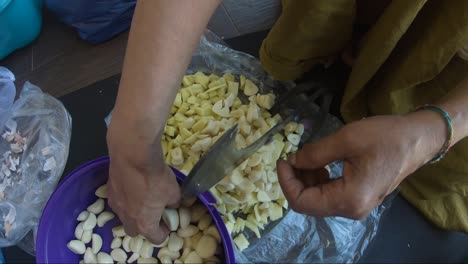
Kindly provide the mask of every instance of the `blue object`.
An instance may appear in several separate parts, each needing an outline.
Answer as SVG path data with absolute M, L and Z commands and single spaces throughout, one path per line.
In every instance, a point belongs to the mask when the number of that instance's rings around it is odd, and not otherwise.
M 15 50 L 24 47 L 35 39 L 40 32 L 42 21 L 41 6 L 42 8 L 42 0 L 0 0 L 0 60 L 2 59 Z
M 134 10 L 136 4 L 136 0 L 46 0 L 46 5 L 48 9 L 58 17 L 61 21 L 74 28 L 78 31 L 80 37 L 85 40 L 94 44 L 103 42 L 128 29 L 130 26 Z

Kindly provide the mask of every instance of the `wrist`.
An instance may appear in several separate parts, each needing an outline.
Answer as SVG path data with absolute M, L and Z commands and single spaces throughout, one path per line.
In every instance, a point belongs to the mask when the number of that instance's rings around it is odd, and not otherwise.
M 409 130 L 411 134 L 410 139 L 415 144 L 416 150 L 416 154 L 424 156 L 423 157 L 424 164 L 430 161 L 439 154 L 444 147 L 444 145 L 448 139 L 448 135 L 449 133 L 446 120 L 437 112 L 423 109 L 409 114 L 405 116 Z

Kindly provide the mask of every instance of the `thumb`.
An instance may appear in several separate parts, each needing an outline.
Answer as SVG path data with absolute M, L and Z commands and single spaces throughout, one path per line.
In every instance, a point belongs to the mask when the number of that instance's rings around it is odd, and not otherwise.
M 341 209 L 339 205 L 342 198 L 344 187 L 344 181 L 340 179 L 316 186 L 305 186 L 296 176 L 293 168 L 286 161 L 279 160 L 277 163 L 278 177 L 283 193 L 293 210 L 299 213 L 316 216 L 323 217 L 336 215 L 340 215 L 340 211 Z
M 295 153 L 288 157 L 288 161 L 294 168 L 305 169 L 314 169 L 321 168 L 332 162 L 343 158 L 346 154 L 346 144 L 343 144 L 342 139 L 339 133 L 336 133 L 319 140 L 320 141 L 315 142 L 306 144 L 300 149 Z
M 151 243 L 158 244 L 162 243 L 168 236 L 170 232 L 169 228 L 162 222 L 161 222 L 155 226 L 154 229 L 149 232 L 145 234 L 145 236 Z

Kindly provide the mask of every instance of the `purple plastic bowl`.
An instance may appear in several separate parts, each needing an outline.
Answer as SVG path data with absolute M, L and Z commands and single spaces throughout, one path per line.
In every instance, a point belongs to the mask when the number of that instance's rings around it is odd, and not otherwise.
M 36 259 L 37 263 L 78 263 L 81 257 L 71 252 L 66 245 L 70 240 L 75 239 L 74 234 L 75 227 L 78 223 L 76 219 L 79 213 L 87 208 L 87 206 L 96 200 L 94 192 L 100 185 L 106 183 L 108 177 L 109 157 L 103 157 L 87 163 L 78 168 L 65 178 L 57 188 L 48 201 L 44 210 L 39 224 L 36 243 Z M 225 255 L 225 263 L 235 263 L 235 257 L 232 242 L 229 234 L 219 214 L 214 206 L 215 198 L 207 192 L 199 196 L 199 200 L 205 205 L 212 216 L 222 238 Z M 102 228 L 96 228 L 94 232 L 100 234 L 103 240 L 103 246 L 101 250 L 105 252 L 110 252 L 110 245 L 112 238 L 112 233 L 111 229 L 116 226 L 120 225 L 120 221 L 116 217 Z M 174 171 L 179 181 L 182 181 L 185 177 L 182 173 L 174 169 Z M 106 204 L 106 210 L 111 210 L 109 209 Z M 156 256 L 157 250 L 153 255 Z

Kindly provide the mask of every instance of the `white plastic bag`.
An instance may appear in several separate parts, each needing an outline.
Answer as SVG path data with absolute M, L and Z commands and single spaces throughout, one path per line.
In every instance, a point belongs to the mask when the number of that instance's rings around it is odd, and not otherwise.
M 242 252 L 236 252 L 236 262 L 241 263 L 315 263 L 319 262 L 334 263 L 342 263 L 357 262 L 369 244 L 375 236 L 382 216 L 390 204 L 391 197 L 381 205 L 374 209 L 366 219 L 359 221 L 338 217 L 319 218 L 303 215 L 290 211 L 281 219 L 270 223 L 261 232 L 262 238 L 258 239 L 249 231 L 244 232 L 250 243 L 249 247 Z M 192 74 L 198 71 L 220 75 L 227 72 L 237 75 L 241 74 L 253 81 L 259 86 L 261 93 L 274 92 L 277 96 L 294 85 L 293 83 L 274 81 L 263 69 L 258 59 L 250 55 L 231 49 L 219 38 L 210 31 L 206 31 L 202 37 L 198 48 L 194 54 L 186 74 Z M 337 118 L 328 114 L 325 118 L 323 126 L 318 130 L 318 134 L 313 134 L 312 139 L 316 139 L 330 134 L 337 130 L 342 124 Z M 340 177 L 342 168 L 340 162 L 330 164 L 331 170 L 331 177 Z M 111 113 L 105 120 L 106 124 L 110 125 Z M 308 114 L 312 115 L 319 115 L 319 107 L 315 105 L 317 112 Z
M 53 191 L 61 176 L 67 160 L 71 135 L 71 118 L 62 103 L 55 98 L 42 92 L 39 87 L 35 86 L 28 82 L 24 84 L 18 99 L 13 103 L 15 91 L 13 74 L 4 67 L 0 67 L 0 136 L 0 197 L 0 247 L 5 247 L 17 244 L 30 254 L 35 254 L 35 235 L 43 207 Z M 27 235 L 26 239 L 22 240 Z

